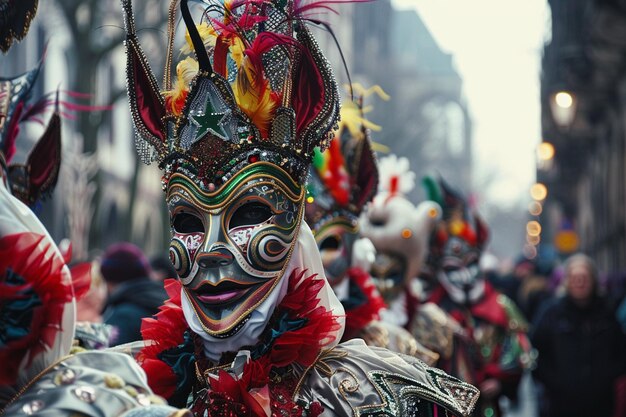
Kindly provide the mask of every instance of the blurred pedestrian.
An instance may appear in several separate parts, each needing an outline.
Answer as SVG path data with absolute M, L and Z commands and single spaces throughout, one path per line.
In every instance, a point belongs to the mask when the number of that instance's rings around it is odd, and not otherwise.
M 569 258 L 564 265 L 564 296 L 547 305 L 545 309 L 538 314 L 531 337 L 534 346 L 539 352 L 538 364 L 533 376 L 543 385 L 545 397 L 542 406 L 542 415 L 552 417 L 613 417 L 616 394 L 616 382 L 619 376 L 626 373 L 626 342 L 613 313 L 599 292 L 597 269 L 592 259 L 585 255 L 578 254 Z
M 162 282 L 166 279 L 170 278 L 177 279 L 178 277 L 176 271 L 171 262 L 168 256 L 163 254 L 158 254 L 150 257 L 150 265 L 152 270 L 151 277 L 152 280 L 158 282 Z
M 101 261 L 100 271 L 107 284 L 109 295 L 103 313 L 103 319 L 105 323 L 115 326 L 117 330 L 117 338 L 110 344 L 113 346 L 141 339 L 140 329 L 142 318 L 151 316 L 157 313 L 159 308 L 167 297 L 161 282 L 155 282 L 150 279 L 151 271 L 147 258 L 138 247 L 129 243 L 117 243 L 107 249 Z

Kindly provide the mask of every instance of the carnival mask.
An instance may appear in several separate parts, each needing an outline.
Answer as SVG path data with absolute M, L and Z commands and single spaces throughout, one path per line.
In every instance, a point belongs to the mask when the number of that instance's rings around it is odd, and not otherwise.
M 440 261 L 440 268 L 438 272 L 438 276 L 439 280 L 446 290 L 454 302 L 461 304 L 470 304 L 478 300 L 482 295 L 484 291 L 484 280 L 479 267 L 480 251 L 461 238 L 453 236 L 449 238 L 444 247 L 443 255 Z
M 358 229 L 356 220 L 346 215 L 333 218 L 329 221 L 321 225 L 315 234 L 315 238 L 320 252 L 326 276 L 331 286 L 335 286 L 342 282 L 351 263 L 354 242 L 356 241 Z
M 402 196 L 398 195 L 390 197 L 386 192 L 377 196 L 361 218 L 361 234 L 370 239 L 376 248 L 376 259 L 372 267 L 372 275 L 376 278 L 379 290 L 388 303 L 397 296 L 411 280 L 418 276 L 427 252 L 428 238 L 432 229 L 440 217 L 441 209 L 436 203 L 428 201 L 421 203 L 416 207 Z
M 172 240 L 170 246 L 170 257 L 184 287 L 184 293 L 206 332 L 215 337 L 227 337 L 236 333 L 245 323 L 248 317 L 269 295 L 282 277 L 294 246 L 302 216 L 303 188 L 291 179 L 287 173 L 275 165 L 259 162 L 246 166 L 220 188 L 210 193 L 203 191 L 192 181 L 180 173 L 173 174 L 168 182 L 167 199 L 172 229 Z

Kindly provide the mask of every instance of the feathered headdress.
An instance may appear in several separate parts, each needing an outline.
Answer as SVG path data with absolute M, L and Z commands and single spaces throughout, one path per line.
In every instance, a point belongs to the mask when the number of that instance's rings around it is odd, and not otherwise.
M 319 149 L 315 150 L 309 183 L 307 185 L 307 196 L 306 215 L 307 221 L 314 230 L 321 220 L 327 216 L 333 216 L 341 212 L 357 219 L 366 203 L 372 200 L 378 185 L 378 171 L 374 154 L 371 146 L 370 129 L 380 130 L 380 127 L 367 120 L 364 114 L 371 109 L 363 107 L 363 100 L 366 94 L 362 94 L 358 100 L 344 103 L 341 110 L 341 121 L 329 148 L 323 152 Z M 388 98 L 378 86 L 383 98 Z
M 470 209 L 465 198 L 459 192 L 455 190 L 441 177 L 437 180 L 431 177 L 425 177 L 422 181 L 427 193 L 429 199 L 438 203 L 443 208 L 443 216 L 440 226 L 436 228 L 431 240 L 431 252 L 434 257 L 440 255 L 447 240 L 452 236 L 454 236 L 462 239 L 472 247 L 482 250 L 488 241 L 489 234 L 487 226 L 481 218 Z
M 202 18 L 194 21 L 186 0 L 180 0 L 180 11 L 187 29 L 186 44 L 181 51 L 183 58 L 176 66 L 176 80 L 172 82 L 170 72 L 172 65 L 175 19 L 178 1 L 172 1 L 170 8 L 169 37 L 163 93 L 159 88 L 137 40 L 130 0 L 122 0 L 126 15 L 127 78 L 132 116 L 139 138 L 137 142 L 139 152 L 146 164 L 156 160 L 165 171 L 164 188 L 172 172 L 183 172 L 202 189 L 211 191 L 228 180 L 233 173 L 253 162 L 266 161 L 282 167 L 297 181 L 304 183 L 315 146 L 326 149 L 339 115 L 339 100 L 336 83 L 329 65 L 306 26 L 306 15 L 315 7 L 325 8 L 336 0 L 307 4 L 300 0 L 230 0 L 223 3 L 213 0 L 203 2 Z
M 380 179 L 379 188 L 379 193 L 386 193 L 388 198 L 398 195 L 406 195 L 415 187 L 415 173 L 409 169 L 409 160 L 405 157 L 398 157 L 392 154 L 382 158 L 379 164 Z
M 12 194 L 28 205 L 32 206 L 41 198 L 49 194 L 56 184 L 61 161 L 61 127 L 58 96 L 50 94 L 33 103 L 29 102 L 31 91 L 39 73 L 39 67 L 14 78 L 0 78 L 0 159 L 1 169 L 6 171 Z M 41 122 L 40 117 L 50 106 L 55 109 L 43 134 L 29 154 L 24 164 L 10 164 L 16 150 L 15 144 L 19 134 L 21 123 L 32 120 Z

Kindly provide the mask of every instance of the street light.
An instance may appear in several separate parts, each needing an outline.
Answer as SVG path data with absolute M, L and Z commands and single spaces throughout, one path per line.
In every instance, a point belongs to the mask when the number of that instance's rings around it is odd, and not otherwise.
M 528 209 L 530 214 L 534 216 L 538 216 L 542 214 L 543 208 L 541 203 L 537 201 L 532 201 L 529 205 Z
M 543 201 L 547 196 L 548 191 L 546 186 L 544 184 L 540 183 L 536 183 L 532 185 L 530 190 L 530 194 L 533 199 L 537 201 Z
M 537 150 L 537 156 L 540 161 L 548 161 L 553 159 L 555 154 L 555 150 L 553 145 L 551 143 L 547 142 L 543 142 L 538 145 Z
M 577 98 L 572 92 L 566 91 L 559 91 L 551 95 L 549 102 L 553 118 L 556 124 L 561 128 L 569 128 L 575 118 L 577 106 Z
M 527 235 L 532 236 L 540 236 L 542 228 L 541 227 L 540 223 L 534 220 L 532 220 L 527 223 L 526 227 Z

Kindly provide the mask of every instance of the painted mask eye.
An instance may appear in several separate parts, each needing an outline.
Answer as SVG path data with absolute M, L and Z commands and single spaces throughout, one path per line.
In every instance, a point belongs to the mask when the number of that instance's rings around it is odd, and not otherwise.
M 232 216 L 229 222 L 229 229 L 232 229 L 243 226 L 247 226 L 259 224 L 269 219 L 273 214 L 272 210 L 265 204 L 258 202 L 250 202 L 252 203 L 247 203 L 238 208 Z
M 371 226 L 376 227 L 382 227 L 386 225 L 387 221 L 387 219 L 379 216 L 375 217 L 371 217 L 370 219 L 370 222 Z
M 339 249 L 340 244 L 340 240 L 338 236 L 332 236 L 326 237 L 321 243 L 319 246 L 320 251 L 325 250 L 335 250 Z
M 173 227 L 177 233 L 198 233 L 196 232 L 204 233 L 204 226 L 201 219 L 194 215 L 189 213 L 179 213 L 174 216 L 173 222 Z

